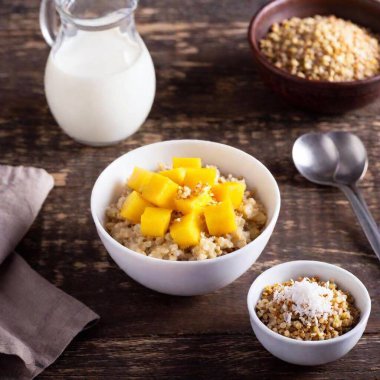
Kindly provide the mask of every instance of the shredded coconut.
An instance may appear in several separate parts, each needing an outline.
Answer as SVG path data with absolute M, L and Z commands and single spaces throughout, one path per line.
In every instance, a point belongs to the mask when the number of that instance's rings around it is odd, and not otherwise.
M 315 318 L 323 318 L 325 321 L 332 313 L 332 307 L 333 291 L 326 286 L 319 286 L 316 282 L 312 282 L 307 278 L 303 278 L 302 281 L 295 281 L 291 286 L 282 286 L 274 292 L 273 300 L 277 302 L 282 301 L 286 302 L 289 301 L 292 303 L 288 312 L 292 313 L 292 312 L 310 321 L 315 321 Z

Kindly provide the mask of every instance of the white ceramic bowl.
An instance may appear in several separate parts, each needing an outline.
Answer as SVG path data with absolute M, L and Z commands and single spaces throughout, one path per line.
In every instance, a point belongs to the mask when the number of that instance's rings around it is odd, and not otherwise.
M 117 265 L 132 278 L 141 284 L 149 288 L 166 294 L 187 296 L 204 294 L 215 291 L 231 283 L 249 269 L 264 249 L 271 235 L 277 220 L 280 208 L 280 195 L 277 183 L 267 168 L 257 160 L 241 150 L 222 144 L 198 140 L 174 140 L 147 145 L 129 152 L 114 161 L 101 173 L 94 186 L 91 198 L 91 211 L 99 235 L 105 247 Z M 156 170 L 158 163 L 162 162 L 170 164 L 173 156 L 183 156 L 200 157 L 204 164 L 214 164 L 224 173 L 246 178 L 247 188 L 255 188 L 259 198 L 264 205 L 268 215 L 268 222 L 260 236 L 243 248 L 221 257 L 199 261 L 184 262 L 163 260 L 145 256 L 129 249 L 119 243 L 110 236 L 103 227 L 106 207 L 118 198 L 124 184 L 136 165 L 151 170 Z
M 344 356 L 353 348 L 361 337 L 366 327 L 371 308 L 371 301 L 368 293 L 362 282 L 350 272 L 331 264 L 315 261 L 293 261 L 275 266 L 263 272 L 253 283 L 250 288 L 247 299 L 249 313 L 252 327 L 257 338 L 266 349 L 275 356 L 287 362 L 300 365 L 319 365 L 334 361 Z M 334 279 L 340 288 L 352 294 L 361 313 L 359 322 L 352 330 L 338 337 L 323 341 L 301 341 L 285 337 L 271 330 L 261 322 L 255 311 L 255 307 L 265 286 L 297 278 L 301 276 L 318 276 L 322 280 Z

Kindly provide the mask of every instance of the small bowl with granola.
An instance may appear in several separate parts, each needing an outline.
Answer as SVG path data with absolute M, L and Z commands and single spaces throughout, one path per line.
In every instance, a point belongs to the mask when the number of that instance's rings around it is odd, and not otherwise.
M 350 351 L 356 344 L 364 332 L 369 316 L 371 308 L 371 300 L 365 287 L 359 279 L 349 272 L 334 265 L 315 261 L 293 261 L 275 266 L 262 273 L 253 283 L 249 291 L 247 300 L 251 324 L 257 338 L 267 350 L 280 359 L 297 365 L 321 365 L 339 359 Z
M 278 217 L 280 206 L 280 196 L 277 184 L 268 169 L 253 157 L 233 147 L 212 142 L 196 140 L 176 140 L 147 145 L 129 152 L 111 163 L 100 175 L 94 186 L 91 199 L 91 210 L 100 238 L 113 259 L 129 276 L 147 287 L 163 293 L 178 295 L 193 295 L 209 293 L 230 284 L 250 267 L 261 253 L 270 237 Z

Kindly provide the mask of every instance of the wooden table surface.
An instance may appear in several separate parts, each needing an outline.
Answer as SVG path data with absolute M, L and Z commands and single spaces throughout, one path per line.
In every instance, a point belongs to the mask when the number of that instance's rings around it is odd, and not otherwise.
M 346 379 L 353 376 L 365 379 L 380 378 L 380 317 L 379 264 L 342 193 L 330 188 L 318 187 L 305 181 L 296 171 L 291 161 L 291 146 L 299 134 L 311 131 L 345 130 L 357 133 L 367 146 L 370 161 L 368 173 L 361 185 L 375 219 L 380 220 L 380 101 L 361 110 L 338 116 L 315 115 L 290 107 L 264 87 L 253 66 L 246 37 L 249 20 L 257 7 L 259 0 L 142 0 L 136 15 L 138 28 L 152 54 L 157 74 L 157 92 L 154 105 L 148 119 L 139 132 L 117 146 L 96 148 L 79 145 L 63 134 L 49 112 L 43 91 L 43 72 L 49 50 L 39 31 L 38 18 L 39 0 L 1 0 L 0 5 L 0 155 L 2 164 L 39 166 L 54 174 L 56 183 L 34 225 L 17 249 L 38 272 L 57 286 L 85 303 L 101 315 L 101 320 L 96 327 L 79 335 L 56 362 L 41 375 L 39 379 L 115 379 L 160 377 L 177 378 L 253 378 Z M 271 170 L 279 184 L 282 195 L 282 208 L 276 229 L 265 251 L 249 271 L 231 285 L 213 294 L 188 298 L 166 296 L 146 289 L 129 278 L 111 261 L 98 237 L 89 212 L 90 193 L 94 182 L 103 168 L 119 155 L 147 143 L 178 138 L 196 138 L 221 142 L 242 149 L 258 158 Z M 296 259 L 319 260 L 339 265 L 357 275 L 369 290 L 372 300 L 372 312 L 365 334 L 356 347 L 344 358 L 328 365 L 310 368 L 293 366 L 276 359 L 263 348 L 252 333 L 247 312 L 246 297 L 250 284 L 262 271 L 276 264 Z

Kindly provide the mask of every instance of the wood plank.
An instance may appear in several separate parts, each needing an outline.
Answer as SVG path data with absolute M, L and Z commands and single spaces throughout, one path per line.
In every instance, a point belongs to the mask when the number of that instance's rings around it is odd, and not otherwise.
M 79 374 L 84 370 L 91 379 L 108 378 L 116 379 L 127 378 L 145 378 L 153 376 L 159 378 L 253 378 L 268 379 L 279 378 L 284 379 L 293 378 L 324 379 L 334 377 L 340 379 L 346 379 L 353 376 L 360 379 L 376 379 L 380 369 L 378 358 L 375 353 L 379 341 L 378 337 L 367 336 L 361 340 L 357 347 L 341 360 L 323 366 L 311 367 L 296 366 L 280 361 L 261 348 L 260 344 L 252 335 L 229 335 L 180 336 L 149 336 L 137 338 L 120 337 L 116 340 L 104 340 L 96 341 L 97 354 L 94 354 L 92 344 L 87 341 L 82 342 L 78 340 L 72 344 L 57 363 L 54 370 L 49 369 L 39 377 L 43 379 L 54 375 L 55 379 L 80 378 Z M 72 364 L 74 351 L 77 367 L 72 369 Z M 111 369 L 109 365 L 110 360 L 114 364 Z

